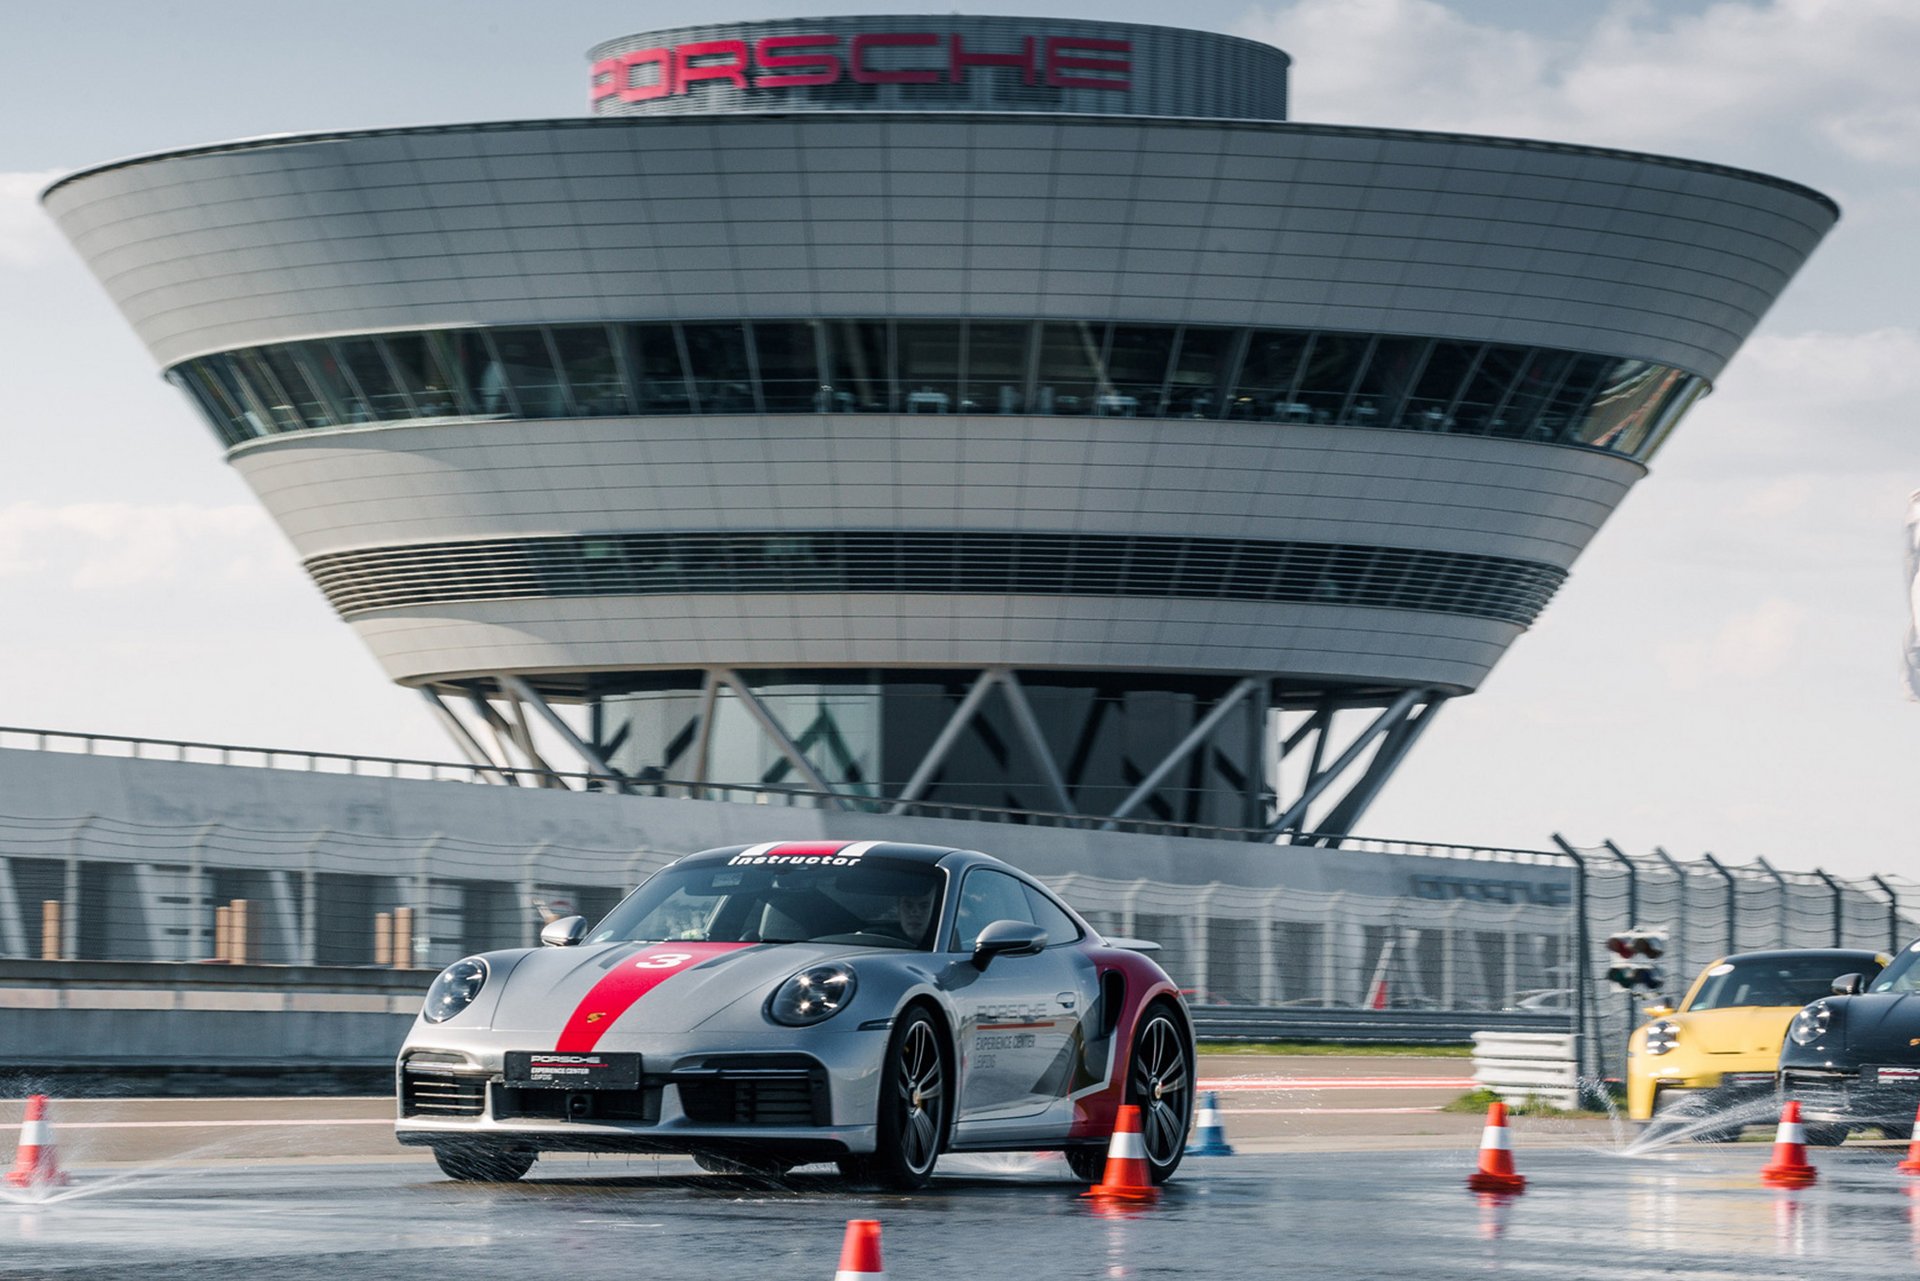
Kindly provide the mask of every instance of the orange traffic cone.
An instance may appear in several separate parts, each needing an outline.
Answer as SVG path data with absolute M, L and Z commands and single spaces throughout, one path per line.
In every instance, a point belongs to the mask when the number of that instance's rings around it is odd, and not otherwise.
M 1478 1192 L 1519 1193 L 1525 1189 L 1526 1179 L 1515 1172 L 1505 1102 L 1495 1101 L 1489 1107 L 1479 1151 L 1479 1168 L 1467 1178 L 1467 1187 Z
M 1101 1182 L 1083 1194 L 1092 1198 L 1139 1201 L 1156 1199 L 1159 1189 L 1152 1183 L 1147 1164 L 1141 1130 L 1140 1108 L 1135 1105 L 1123 1105 L 1119 1110 L 1116 1127 L 1112 1135 Z
M 47 1097 L 36 1093 L 28 1099 L 19 1142 L 15 1169 L 8 1175 L 8 1182 L 15 1187 L 49 1186 L 66 1186 L 70 1179 L 59 1169 L 51 1123 L 46 1117 Z
M 1784 1107 L 1777 1131 L 1773 1160 L 1761 1170 L 1761 1180 L 1770 1186 L 1787 1187 L 1805 1187 L 1817 1181 L 1817 1171 L 1807 1160 L 1805 1138 L 1801 1122 L 1800 1103 L 1788 1100 Z
M 839 1265 L 834 1281 L 886 1281 L 881 1252 L 881 1224 L 875 1220 L 848 1220 Z
M 1896 1166 L 1899 1171 L 1910 1174 L 1920 1174 L 1920 1109 L 1917 1109 L 1914 1127 L 1907 1157 Z

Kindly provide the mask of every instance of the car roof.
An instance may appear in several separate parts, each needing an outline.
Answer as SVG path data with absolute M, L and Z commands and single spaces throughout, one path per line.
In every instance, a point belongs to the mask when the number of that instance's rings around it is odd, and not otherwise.
M 1796 949 L 1772 949 L 1738 953 L 1725 956 L 1719 963 L 1761 962 L 1791 958 L 1829 958 L 1835 960 L 1860 961 L 1875 961 L 1880 953 L 1870 949 L 1817 948 Z

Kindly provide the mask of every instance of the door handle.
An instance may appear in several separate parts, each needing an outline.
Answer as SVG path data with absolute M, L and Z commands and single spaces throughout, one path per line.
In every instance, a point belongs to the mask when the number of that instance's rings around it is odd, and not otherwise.
M 1077 1001 L 1076 995 L 1071 992 L 1061 992 L 1056 994 L 1055 1000 L 1063 1009 L 1070 1010 L 1075 1008 Z

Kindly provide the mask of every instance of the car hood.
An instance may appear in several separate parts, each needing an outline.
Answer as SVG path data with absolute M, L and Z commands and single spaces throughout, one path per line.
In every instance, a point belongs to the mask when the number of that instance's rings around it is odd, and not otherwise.
M 1920 996 L 1888 994 L 1862 994 L 1829 1003 L 1841 1007 L 1842 1030 L 1848 1055 L 1867 1062 L 1907 1063 L 1920 1062 L 1920 1011 Z
M 1800 1007 L 1739 1007 L 1687 1013 L 1674 1019 L 1682 1025 L 1681 1043 L 1708 1054 L 1747 1054 L 1778 1055 L 1789 1024 Z
M 786 978 L 809 965 L 885 954 L 886 950 L 814 944 L 715 944 L 671 943 L 618 943 L 532 950 L 509 973 L 491 1019 L 494 1029 L 533 1032 L 556 1038 L 564 1028 L 592 1027 L 593 1038 L 603 1049 L 646 1032 L 679 1033 L 690 1031 L 736 1003 L 750 999 L 755 1009 Z

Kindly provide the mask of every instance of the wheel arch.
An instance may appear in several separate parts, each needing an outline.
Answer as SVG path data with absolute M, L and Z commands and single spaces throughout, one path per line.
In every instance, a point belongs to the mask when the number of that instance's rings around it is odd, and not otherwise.
M 958 1112 L 960 1080 L 958 1042 L 952 1009 L 932 990 L 918 990 L 907 995 L 902 1001 L 894 1017 L 896 1025 L 914 1008 L 924 1009 L 928 1014 L 937 1040 L 944 1054 L 948 1072 L 948 1105 L 945 1109 L 941 1138 L 941 1151 L 946 1151 L 950 1147 Z

